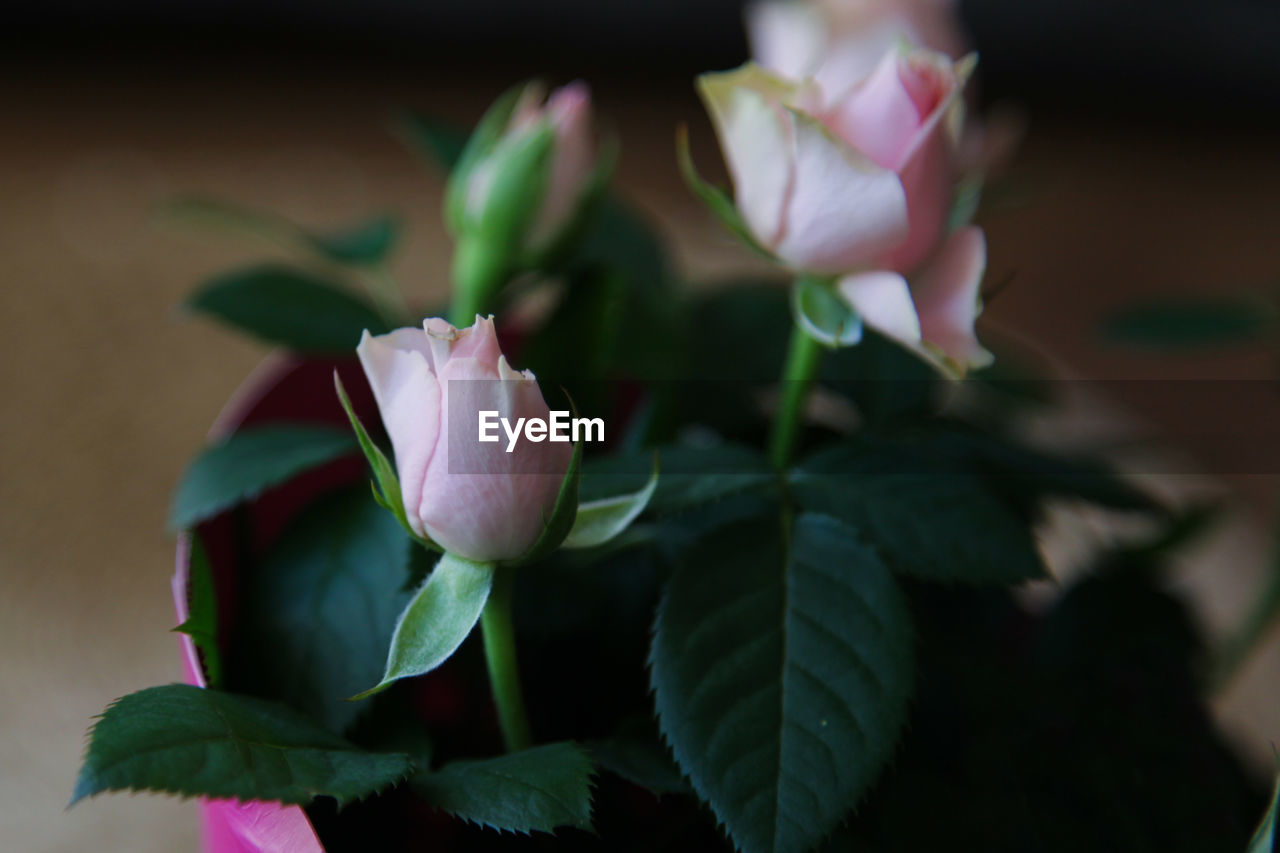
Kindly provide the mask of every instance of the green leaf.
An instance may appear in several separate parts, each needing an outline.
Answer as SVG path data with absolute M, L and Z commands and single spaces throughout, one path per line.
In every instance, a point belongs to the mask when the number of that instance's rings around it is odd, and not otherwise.
M 581 477 L 582 442 L 578 441 L 574 446 L 569 467 L 564 477 L 550 518 L 544 519 L 544 528 L 538 538 L 524 555 L 503 565 L 519 566 L 542 559 L 560 547 L 573 528 L 579 505 L 579 485 Z
M 606 196 L 600 203 L 573 253 L 568 265 L 582 267 L 601 265 L 624 277 L 637 295 L 652 298 L 669 296 L 670 273 L 666 250 L 659 235 L 642 214 L 614 196 Z
M 374 497 L 378 504 L 393 514 L 402 527 L 413 539 L 424 547 L 438 552 L 442 550 L 438 544 L 414 532 L 408 521 L 396 470 L 394 466 L 373 441 L 356 414 L 336 369 L 334 375 L 335 389 L 341 404 L 355 433 L 360 447 L 374 474 Z
M 189 551 L 187 591 L 188 597 L 188 619 L 172 630 L 188 635 L 197 648 L 207 684 L 211 687 L 219 687 L 222 676 L 221 658 L 217 635 L 217 595 L 207 553 L 199 536 L 192 532 L 189 536 Z
M 223 441 L 204 450 L 187 468 L 175 493 L 170 514 L 170 526 L 174 529 L 187 529 L 241 501 L 251 499 L 269 487 L 282 483 L 303 471 L 319 466 L 355 449 L 350 437 L 343 431 L 329 426 L 300 424 L 276 424 L 242 429 Z
M 397 242 L 401 227 L 400 218 L 389 215 L 382 215 L 348 228 L 326 233 L 317 233 L 309 235 L 310 244 L 324 256 L 336 262 L 360 266 L 375 266 L 384 262 Z
M 943 461 L 951 460 L 982 477 L 1016 502 L 1024 505 L 1040 501 L 1047 497 L 1076 499 L 1119 511 L 1155 512 L 1162 509 L 1153 498 L 1125 481 L 1109 463 L 1085 456 L 1067 456 L 1049 453 L 1001 435 L 977 431 L 961 424 L 939 421 L 936 428 L 912 437 L 903 437 L 922 453 Z
M 716 503 L 735 496 L 755 491 L 763 491 L 778 485 L 778 477 L 766 459 L 757 449 L 732 444 L 703 446 L 670 445 L 660 448 L 662 474 L 646 509 L 650 514 L 662 516 Z M 593 502 L 622 492 L 643 489 L 646 484 L 645 476 L 652 477 L 652 456 L 646 452 L 593 460 L 584 472 L 581 488 L 583 497 Z
M 453 762 L 432 773 L 415 777 L 412 788 L 429 803 L 462 819 L 497 830 L 528 834 L 535 831 L 551 832 L 558 827 L 571 827 L 591 831 L 591 788 L 592 762 L 586 751 L 572 742 L 558 742 L 484 760 Z
M 659 480 L 659 467 L 658 458 L 655 454 L 652 473 L 647 484 L 639 491 L 579 504 L 575 520 L 569 533 L 561 545 L 566 548 L 589 548 L 602 545 L 612 540 L 628 528 L 635 519 L 645 510 L 657 487 Z
M 683 178 L 687 186 L 711 211 L 728 231 L 758 254 L 772 261 L 776 261 L 775 256 L 758 242 L 743 219 L 735 204 L 724 191 L 702 179 L 694 165 L 689 147 L 687 127 L 681 126 L 677 131 L 677 160 Z
M 1027 522 L 978 478 L 965 472 L 938 466 L 891 448 L 849 444 L 829 448 L 805 460 L 791 473 L 792 494 L 808 510 L 828 513 L 854 526 L 876 545 L 890 565 L 901 571 L 924 579 L 978 583 L 1015 583 L 1044 575 L 1045 570 Z
M 408 560 L 406 536 L 392 516 L 378 507 L 365 488 L 356 486 L 325 496 L 295 517 L 246 579 L 237 626 L 230 689 L 285 702 L 321 721 L 335 731 L 345 731 L 369 706 L 345 700 L 381 677 L 395 622 L 410 596 L 403 588 Z
M 189 309 L 209 316 L 270 343 L 280 345 L 305 353 L 350 355 L 366 329 L 372 334 L 385 333 L 388 329 L 375 310 L 364 301 L 331 282 L 307 272 L 279 265 L 267 264 L 219 276 L 202 286 L 185 304 Z
M 402 753 L 366 753 L 300 714 L 274 702 L 185 685 L 174 685 L 145 689 L 115 701 L 95 724 L 71 803 L 107 790 L 148 790 L 183 795 L 270 801 L 306 805 L 316 796 L 331 796 L 341 804 L 369 796 L 402 780 L 412 771 L 410 757 Z
M 653 720 L 647 715 L 627 719 L 613 736 L 586 744 L 598 766 L 659 796 L 670 793 L 691 793 L 690 788 L 660 737 Z
M 1276 832 L 1280 810 L 1280 775 L 1278 775 L 1273 788 L 1268 809 L 1249 843 L 1246 853 L 1273 853 L 1275 848 Z
M 452 170 L 460 159 L 467 145 L 468 139 L 466 132 L 448 123 L 420 113 L 406 113 L 397 123 L 398 133 L 408 148 L 434 162 L 446 171 Z
M 813 338 L 828 348 L 842 348 L 858 344 L 862 340 L 863 328 L 861 317 L 835 290 L 829 281 L 809 276 L 800 276 L 792 289 L 792 312 L 798 326 Z
M 1104 325 L 1104 335 L 1112 342 L 1160 350 L 1175 350 L 1228 345 L 1256 341 L 1269 331 L 1274 319 L 1274 310 L 1256 295 L 1190 297 L 1132 306 L 1113 315 Z
M 397 680 L 426 673 L 444 663 L 465 640 L 480 617 L 488 598 L 494 575 L 494 565 L 474 562 L 446 552 L 401 614 L 392 635 L 383 678 L 376 686 L 357 695 L 352 699 L 363 699 L 388 687 Z
M 658 611 L 650 662 L 660 725 L 681 767 L 744 853 L 802 853 L 831 832 L 878 776 L 897 742 L 913 680 L 912 629 L 905 603 L 888 569 L 851 529 L 831 518 L 804 514 L 795 519 L 785 547 L 780 532 L 757 523 L 724 528 L 691 548 L 671 580 Z
M 244 234 L 293 248 L 300 248 L 326 261 L 355 266 L 373 266 L 384 262 L 399 237 L 400 223 L 398 217 L 383 215 L 334 231 L 325 232 L 305 228 L 275 214 L 208 198 L 190 197 L 173 200 L 161 209 L 161 217 L 194 223 Z

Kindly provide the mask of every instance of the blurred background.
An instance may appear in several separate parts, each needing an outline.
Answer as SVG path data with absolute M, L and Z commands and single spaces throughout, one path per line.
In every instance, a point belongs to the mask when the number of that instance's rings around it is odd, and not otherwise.
M 713 136 L 692 88 L 693 74 L 740 64 L 747 55 L 737 0 L 406 2 L 402 0 L 193 0 L 189 3 L 48 1 L 13 9 L 0 41 L 0 384 L 5 410 L 0 445 L 0 837 L 12 851 L 194 849 L 196 816 L 191 805 L 159 797 L 103 797 L 65 811 L 90 718 L 118 695 L 180 677 L 169 590 L 174 544 L 164 531 L 169 492 L 224 402 L 266 352 L 244 338 L 182 316 L 176 307 L 191 288 L 216 271 L 271 255 L 271 247 L 154 221 L 156 204 L 179 194 L 202 193 L 273 211 L 307 225 L 333 228 L 385 210 L 402 214 L 408 227 L 394 270 L 413 301 L 426 304 L 445 294 L 449 245 L 438 215 L 443 177 L 409 153 L 390 130 L 396 111 L 410 107 L 466 126 L 507 86 L 528 76 L 586 80 L 623 146 L 617 181 L 621 193 L 657 222 L 693 281 L 761 268 L 728 239 L 681 184 L 673 153 L 674 128 L 687 122 L 703 172 L 723 176 Z M 1137 471 L 1166 494 L 1228 494 L 1236 510 L 1211 541 L 1187 554 L 1184 584 L 1216 636 L 1238 616 L 1268 572 L 1280 413 L 1278 341 L 1264 335 L 1239 345 L 1159 352 L 1110 343 L 1101 330 L 1118 309 L 1149 297 L 1280 293 L 1280 22 L 1275 0 L 970 0 L 960 7 L 980 56 L 981 102 L 1025 121 L 1026 134 L 979 216 L 990 246 L 989 280 L 1005 282 L 983 317 L 988 335 L 1023 341 L 1065 377 L 1090 380 L 1081 422 L 1138 419 L 1158 429 L 1185 460 Z M 1274 632 L 1215 705 L 1221 720 L 1262 768 L 1280 732 L 1280 640 Z M 1076 542 L 1046 542 L 1068 555 Z

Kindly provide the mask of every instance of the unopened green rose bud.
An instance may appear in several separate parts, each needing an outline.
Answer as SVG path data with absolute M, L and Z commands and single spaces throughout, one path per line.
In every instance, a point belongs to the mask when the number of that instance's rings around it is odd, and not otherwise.
M 445 203 L 446 219 L 458 240 L 454 265 L 455 315 L 471 316 L 486 309 L 499 288 L 516 272 L 537 267 L 572 228 L 597 184 L 595 144 L 589 92 L 579 81 L 545 96 L 542 87 L 533 83 L 499 101 L 482 120 L 450 180 Z

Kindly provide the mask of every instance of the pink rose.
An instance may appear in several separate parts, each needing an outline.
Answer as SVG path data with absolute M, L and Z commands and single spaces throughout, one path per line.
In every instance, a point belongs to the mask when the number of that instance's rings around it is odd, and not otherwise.
M 787 82 L 751 64 L 731 72 L 707 74 L 699 78 L 701 91 L 713 119 L 733 179 L 738 210 L 757 241 L 791 267 L 811 273 L 837 274 L 872 266 L 906 270 L 918 263 L 935 245 L 951 204 L 955 139 L 948 121 L 968 71 L 935 52 L 917 50 L 905 53 L 890 50 L 872 75 L 840 97 L 832 98 L 814 81 Z
M 843 277 L 841 291 L 870 324 L 913 345 L 931 344 L 959 368 L 984 364 L 990 357 L 973 339 L 972 324 L 978 310 L 977 290 L 985 263 L 985 245 L 977 228 L 946 233 L 957 181 L 957 141 L 963 110 L 959 96 L 973 63 L 957 63 L 931 50 L 893 48 L 886 52 L 871 73 L 847 91 L 831 94 L 815 80 L 788 81 L 753 66 L 700 78 L 701 91 L 711 113 L 733 179 L 738 210 L 755 239 L 790 267 L 808 273 Z
M 554 91 L 548 98 L 541 86 L 532 83 L 523 90 L 509 118 L 505 130 L 488 153 L 483 156 L 465 178 L 465 206 L 467 219 L 480 222 L 493 201 L 492 194 L 513 155 L 530 135 L 548 123 L 553 135 L 542 194 L 531 211 L 523 233 L 524 248 L 537 251 L 547 247 L 571 224 L 589 187 L 595 166 L 595 148 L 589 89 L 583 82 L 576 82 Z
M 507 438 L 490 444 L 479 441 L 479 412 L 494 411 L 514 425 L 519 418 L 549 419 L 549 411 L 532 373 L 514 371 L 501 353 L 492 319 L 477 317 L 474 326 L 460 330 L 441 319 L 428 319 L 422 328 L 403 328 L 381 336 L 364 335 L 357 351 L 393 446 L 407 519 L 414 532 L 433 540 L 450 552 L 481 563 L 515 559 L 528 551 L 551 516 L 572 452 L 571 443 L 521 440 L 507 453 Z
M 754 62 L 792 80 L 812 77 L 827 91 L 843 92 L 870 74 L 888 50 L 902 43 L 929 48 L 958 59 L 967 51 L 967 40 L 961 28 L 953 0 L 759 0 L 747 7 L 747 26 Z

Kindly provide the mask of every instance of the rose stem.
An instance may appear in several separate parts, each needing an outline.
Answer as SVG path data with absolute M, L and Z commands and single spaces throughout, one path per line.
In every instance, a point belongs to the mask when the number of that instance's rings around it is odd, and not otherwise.
M 505 746 L 509 753 L 531 747 L 532 739 L 519 678 L 512 614 L 512 599 L 515 582 L 515 569 L 501 568 L 496 571 L 490 595 L 482 614 L 481 623 L 488 674 Z
M 784 469 L 791 461 L 803 422 L 803 411 L 820 364 L 824 347 L 797 324 L 793 324 L 790 338 L 789 349 L 782 375 L 780 404 L 773 427 L 770 443 L 770 457 L 774 467 Z

